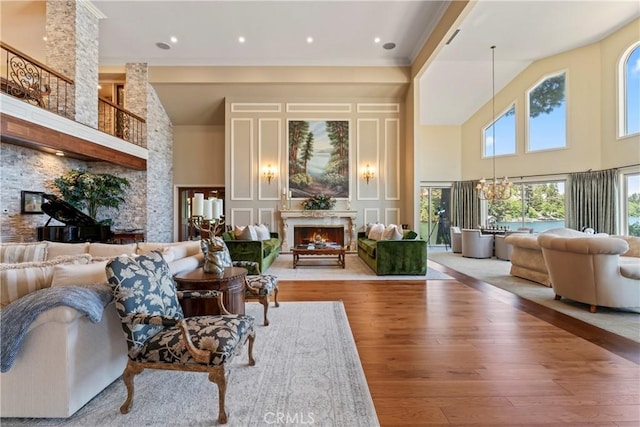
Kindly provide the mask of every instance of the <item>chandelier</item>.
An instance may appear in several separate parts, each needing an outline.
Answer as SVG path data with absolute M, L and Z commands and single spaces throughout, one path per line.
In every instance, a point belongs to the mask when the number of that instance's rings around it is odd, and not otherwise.
M 476 189 L 478 192 L 478 197 L 482 200 L 488 200 L 492 201 L 501 200 L 508 200 L 511 196 L 513 183 L 509 181 L 506 176 L 502 179 L 496 178 L 496 160 L 495 149 L 496 145 L 495 132 L 495 124 L 496 120 L 495 113 L 495 46 L 491 46 L 492 56 L 492 115 L 493 121 L 491 126 L 492 130 L 492 152 L 493 178 L 488 181 L 483 177 L 476 185 Z

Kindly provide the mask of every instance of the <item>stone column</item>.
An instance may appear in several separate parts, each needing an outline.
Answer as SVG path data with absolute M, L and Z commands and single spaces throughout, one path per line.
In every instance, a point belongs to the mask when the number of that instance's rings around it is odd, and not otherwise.
M 66 94 L 66 101 L 67 117 L 94 128 L 98 127 L 98 51 L 99 19 L 105 17 L 96 9 L 91 7 L 89 3 L 65 0 L 48 0 L 46 10 L 46 23 L 45 27 L 47 39 L 45 47 L 47 65 L 62 74 L 74 80 L 75 84 Z M 64 103 L 65 99 L 56 99 L 56 89 L 52 88 L 52 98 L 50 102 Z

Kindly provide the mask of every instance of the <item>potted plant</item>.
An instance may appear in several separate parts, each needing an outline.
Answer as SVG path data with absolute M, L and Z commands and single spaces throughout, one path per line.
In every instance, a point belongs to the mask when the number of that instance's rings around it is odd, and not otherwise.
M 118 208 L 120 204 L 125 202 L 123 195 L 126 188 L 130 187 L 130 183 L 127 179 L 108 174 L 94 174 L 85 170 L 79 169 L 73 169 L 53 181 L 53 185 L 59 190 L 63 199 L 76 208 L 80 210 L 86 210 L 87 214 L 96 220 L 99 208 L 103 207 L 112 208 Z M 99 221 L 104 224 L 111 224 L 111 219 Z

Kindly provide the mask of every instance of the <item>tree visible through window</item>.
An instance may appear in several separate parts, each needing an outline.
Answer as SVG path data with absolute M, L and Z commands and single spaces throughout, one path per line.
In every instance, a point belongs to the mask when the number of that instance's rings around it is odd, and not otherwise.
M 528 151 L 534 151 L 566 147 L 566 101 L 565 94 L 566 72 L 547 78 L 528 92 L 528 112 L 529 116 L 528 127 Z
M 626 220 L 627 224 L 627 235 L 640 237 L 640 174 L 631 174 L 626 177 L 626 185 L 627 193 L 626 208 L 627 216 Z
M 512 105 L 507 111 L 484 129 L 484 157 L 491 157 L 494 155 L 493 150 L 495 143 L 495 155 L 515 154 L 516 146 L 516 133 L 515 110 L 515 105 Z M 494 139 L 494 134 L 493 123 L 495 123 L 495 142 Z

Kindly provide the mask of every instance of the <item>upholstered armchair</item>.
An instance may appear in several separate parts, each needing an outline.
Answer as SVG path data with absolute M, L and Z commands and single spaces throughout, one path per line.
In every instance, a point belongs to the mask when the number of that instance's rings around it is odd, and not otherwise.
M 505 240 L 507 236 L 514 234 L 529 234 L 531 230 L 527 228 L 519 229 L 515 231 L 506 231 L 504 235 L 495 235 L 494 239 L 495 255 L 497 259 L 509 261 L 511 260 L 511 255 L 513 250 L 513 246 Z
M 106 265 L 106 273 L 114 295 L 116 309 L 121 320 L 128 347 L 128 362 L 122 377 L 129 394 L 120 409 L 123 414 L 131 409 L 134 392 L 134 377 L 145 369 L 179 370 L 208 373 L 209 380 L 217 384 L 219 395 L 218 423 L 226 423 L 225 397 L 227 384 L 227 367 L 248 340 L 249 365 L 253 365 L 254 319 L 250 316 L 229 314 L 222 303 L 222 293 L 215 291 L 177 291 L 168 266 L 158 250 L 135 258 L 124 256 L 113 259 Z M 186 297 L 210 297 L 217 298 L 222 315 L 184 318 L 178 299 Z
M 461 253 L 462 251 L 462 235 L 461 230 L 459 227 L 453 226 L 451 227 L 450 228 L 450 239 L 452 251 L 454 253 Z
M 493 235 L 483 235 L 479 229 L 462 229 L 461 233 L 462 241 L 462 257 L 479 258 L 491 258 L 493 255 L 493 241 L 494 243 Z
M 547 267 L 552 287 L 558 300 L 564 297 L 589 305 L 592 313 L 596 312 L 598 306 L 626 309 L 631 311 L 640 312 L 640 259 L 621 255 L 628 255 L 629 243 L 623 239 L 604 236 L 572 237 L 559 236 L 551 234 L 542 234 L 537 237 Z

